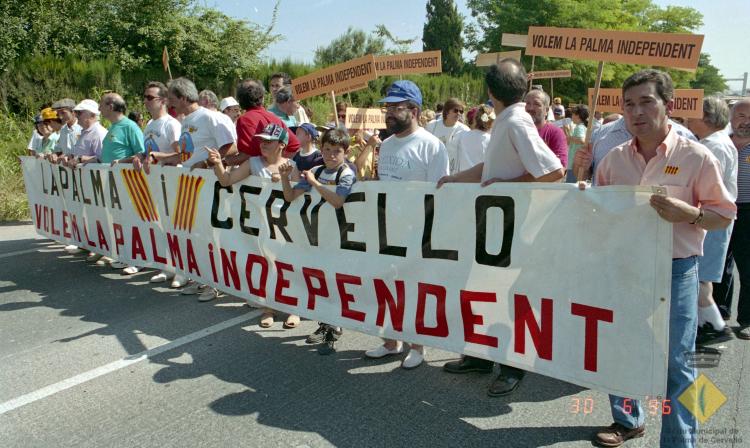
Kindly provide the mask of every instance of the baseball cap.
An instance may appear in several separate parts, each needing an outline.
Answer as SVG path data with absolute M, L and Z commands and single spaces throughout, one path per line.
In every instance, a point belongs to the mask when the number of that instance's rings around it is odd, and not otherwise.
M 412 101 L 422 107 L 422 95 L 418 86 L 410 80 L 399 80 L 391 84 L 386 93 L 386 97 L 380 100 L 379 103 L 396 103 L 404 101 Z
M 44 122 L 41 114 L 36 114 L 34 117 L 34 123 L 37 124 Z
M 42 120 L 57 120 L 58 118 L 57 112 L 51 108 L 46 108 L 41 110 L 41 114 Z
M 73 109 L 76 105 L 76 104 L 74 100 L 69 98 L 64 98 L 53 103 L 51 107 L 51 108 L 55 110 L 64 108 Z
M 276 124 L 268 124 L 264 129 L 263 133 L 255 135 L 260 139 L 274 141 L 279 141 L 284 144 L 287 144 L 289 139 L 288 132 L 282 125 Z
M 234 106 L 239 106 L 239 103 L 232 97 L 226 97 L 222 99 L 220 103 L 219 110 L 223 112 L 226 108 Z
M 553 107 L 553 114 L 558 115 L 565 115 L 565 108 L 561 105 L 557 105 Z
M 304 129 L 313 139 L 317 139 L 319 137 L 319 133 L 317 128 L 316 127 L 316 126 L 311 123 L 303 123 L 298 126 L 289 128 L 292 132 L 296 133 L 296 129 L 300 128 Z
M 553 100 L 553 104 L 557 105 L 561 105 L 562 103 L 561 97 L 555 97 Z
M 72 109 L 75 111 L 87 111 L 92 113 L 95 115 L 99 115 L 100 113 L 98 105 L 94 100 L 88 99 L 84 99 L 77 105 Z

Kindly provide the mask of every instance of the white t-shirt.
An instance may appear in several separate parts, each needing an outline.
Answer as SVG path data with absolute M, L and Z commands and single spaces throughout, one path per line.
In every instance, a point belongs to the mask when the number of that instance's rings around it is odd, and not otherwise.
M 468 132 L 463 132 L 459 138 L 458 159 L 458 166 L 457 171 L 463 171 L 485 161 L 485 155 L 491 136 L 490 132 L 475 129 Z
M 415 132 L 403 138 L 392 135 L 382 142 L 380 150 L 377 170 L 380 181 L 419 181 L 436 182 L 442 177 L 449 173 L 448 155 L 444 144 L 436 137 L 423 128 L 418 128 Z
M 560 160 L 542 140 L 530 116 L 525 110 L 525 103 L 516 103 L 503 110 L 497 117 L 493 125 L 490 142 L 485 155 L 485 161 L 482 174 L 482 181 L 497 178 L 508 180 L 516 178 L 528 173 L 537 178 L 556 170 L 562 168 Z
M 450 172 L 452 174 L 458 171 L 458 155 L 459 139 L 462 134 L 469 131 L 469 127 L 460 122 L 456 122 L 452 127 L 445 126 L 443 119 L 427 125 L 426 129 L 440 140 L 445 146 L 448 153 Z
M 43 138 L 42 137 L 37 131 L 35 128 L 32 132 L 32 136 L 28 144 L 27 149 L 37 152 L 39 151 L 42 145 Z
M 252 156 L 248 161 L 250 168 L 251 175 L 257 176 L 268 179 L 272 179 L 274 174 L 278 175 L 278 172 L 274 173 L 269 170 L 265 165 L 264 160 L 262 156 Z M 296 168 L 296 165 L 294 161 L 290 159 L 287 163 L 294 168 Z
M 719 170 L 726 188 L 735 200 L 738 192 L 737 182 L 738 170 L 738 152 L 729 136 L 722 130 L 713 133 L 699 141 L 707 147 L 710 151 L 719 160 Z
M 187 157 L 183 157 L 184 161 L 192 153 L 197 149 L 205 147 L 217 149 L 227 144 L 236 142 L 236 130 L 230 119 L 225 115 L 217 112 L 213 112 L 203 107 L 199 107 L 197 110 L 185 116 L 181 124 L 181 134 L 179 138 L 179 148 L 181 153 L 185 153 Z M 229 124 L 220 118 L 220 116 L 227 117 Z
M 149 120 L 144 131 L 144 146 L 147 154 L 153 151 L 158 152 L 172 152 L 171 145 L 179 140 L 181 131 L 181 125 L 179 121 L 168 114 L 165 114 L 158 119 L 153 119 Z
M 220 120 L 223 121 L 226 126 L 230 129 L 233 139 L 234 142 L 237 142 L 236 125 L 229 116 L 221 112 L 215 111 L 211 111 L 219 115 Z

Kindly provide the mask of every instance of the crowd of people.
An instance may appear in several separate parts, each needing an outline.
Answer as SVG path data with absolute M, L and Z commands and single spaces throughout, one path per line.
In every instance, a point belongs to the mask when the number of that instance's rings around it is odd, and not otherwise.
M 564 108 L 560 98 L 552 98 L 541 89 L 528 90 L 528 77 L 521 63 L 508 58 L 489 68 L 485 76 L 489 102 L 469 107 L 458 98 L 448 98 L 433 111 L 425 107 L 419 86 L 408 80 L 394 81 L 381 101 L 387 130 L 344 129 L 347 104 L 337 103 L 335 114 L 319 125 L 312 123 L 312 113 L 293 98 L 289 76 L 280 72 L 271 77 L 269 106 L 262 82 L 250 78 L 239 83 L 234 96 L 220 100 L 209 90 L 198 91 L 193 82 L 182 77 L 165 84 L 150 81 L 143 90 L 143 103 L 150 117 L 144 128 L 128 116 L 126 103 L 120 95 L 108 92 L 98 101 L 62 99 L 40 110 L 28 153 L 70 167 L 92 163 L 130 163 L 148 173 L 152 164 L 212 169 L 222 185 L 231 185 L 253 175 L 279 182 L 289 203 L 313 188 L 333 207 L 341 207 L 356 182 L 432 182 L 439 188 L 448 183 L 545 182 L 578 182 L 581 189 L 593 185 L 666 185 L 667 195 L 654 194 L 650 204 L 662 219 L 674 224 L 667 392 L 673 411 L 663 416 L 661 446 L 695 446 L 696 418 L 676 399 L 697 377 L 685 356 L 701 345 L 733 337 L 725 321 L 730 318 L 733 266 L 736 261 L 742 286 L 739 300 L 737 337 L 750 341 L 750 243 L 744 228 L 750 224 L 750 100 L 739 101 L 730 108 L 720 97 L 705 97 L 702 118 L 687 120 L 687 128 L 671 119 L 674 92 L 670 75 L 656 70 L 643 70 L 630 76 L 623 85 L 623 113 L 591 117 L 585 104 Z M 644 433 L 644 413 L 637 400 L 611 396 L 614 423 L 597 434 L 595 441 L 602 446 L 617 446 Z M 153 283 L 169 281 L 184 294 L 198 294 L 200 302 L 218 299 L 222 292 L 166 269 L 150 278 Z M 510 395 L 523 381 L 525 371 L 503 364 L 487 390 L 490 396 Z M 320 354 L 332 353 L 343 329 L 322 322 L 306 342 L 320 344 Z M 466 356 L 444 365 L 444 371 L 456 374 L 471 372 L 493 373 L 493 362 Z M 405 342 L 387 340 L 364 354 L 370 359 L 405 353 Z M 413 370 L 424 361 L 425 347 L 412 343 L 400 366 Z M 140 268 L 89 252 L 87 260 L 136 273 Z M 275 311 L 264 308 L 259 326 L 273 326 Z M 298 327 L 301 318 L 290 314 L 284 321 L 284 328 Z M 588 126 L 595 128 L 590 142 L 585 141 Z M 99 121 L 101 116 L 111 124 L 107 130 Z M 69 253 L 81 252 L 77 246 L 67 246 Z

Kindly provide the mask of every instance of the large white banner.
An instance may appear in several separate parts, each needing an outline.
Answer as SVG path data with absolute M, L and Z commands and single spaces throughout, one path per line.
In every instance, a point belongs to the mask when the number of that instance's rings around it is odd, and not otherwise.
M 493 360 L 602 391 L 633 397 L 665 395 L 672 242 L 671 225 L 660 219 L 649 205 L 650 187 L 604 187 L 579 191 L 571 184 L 497 184 L 484 188 L 474 184 L 449 184 L 438 190 L 431 183 L 357 182 L 343 209 L 335 210 L 316 193 L 301 196 L 291 204 L 285 202 L 279 185 L 253 177 L 226 189 L 218 185 L 212 171 L 154 167 L 149 175 L 126 166 L 113 168 L 97 165 L 71 170 L 32 158 L 22 159 L 32 218 L 39 233 L 58 241 L 74 244 L 135 265 L 172 269 L 257 304 L 374 335 L 399 339 Z

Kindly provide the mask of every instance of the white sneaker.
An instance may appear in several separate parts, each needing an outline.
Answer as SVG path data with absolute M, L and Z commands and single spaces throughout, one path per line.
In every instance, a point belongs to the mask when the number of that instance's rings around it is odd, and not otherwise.
M 114 261 L 114 259 L 110 264 L 111 267 L 115 269 L 123 269 L 129 266 L 127 264 L 118 261 Z
M 135 266 L 127 266 L 127 267 L 123 269 L 123 273 L 127 275 L 132 275 L 139 272 L 140 270 L 140 268 Z
M 97 259 L 96 264 L 102 266 L 112 263 L 114 260 L 109 257 L 103 256 L 98 260 Z
M 89 253 L 86 259 L 87 262 L 95 262 L 102 258 L 102 255 L 93 252 L 89 252 Z
M 161 271 L 160 273 L 155 275 L 150 278 L 150 282 L 153 283 L 159 283 L 164 282 L 174 277 L 174 274 L 169 273 L 165 271 Z
M 78 247 L 79 246 L 71 245 L 66 245 L 64 249 L 67 253 L 72 254 L 77 254 L 83 251 L 84 250 Z
M 201 294 L 198 299 L 199 302 L 206 302 L 211 301 L 222 296 L 223 294 L 215 288 L 206 288 Z
M 365 352 L 365 356 L 369 358 L 376 359 L 382 358 L 386 356 L 392 355 L 399 354 L 403 352 L 403 344 L 399 341 L 397 344 L 396 348 L 392 350 L 383 345 Z
M 402 368 L 407 370 L 416 368 L 423 362 L 424 348 L 420 351 L 412 348 L 406 357 L 403 361 L 401 365 Z
M 193 295 L 202 293 L 208 286 L 197 282 L 192 282 L 187 286 L 182 289 L 181 294 L 184 295 Z
M 185 286 L 188 282 L 187 278 L 178 274 L 175 274 L 173 280 L 171 284 L 171 288 L 181 288 Z

